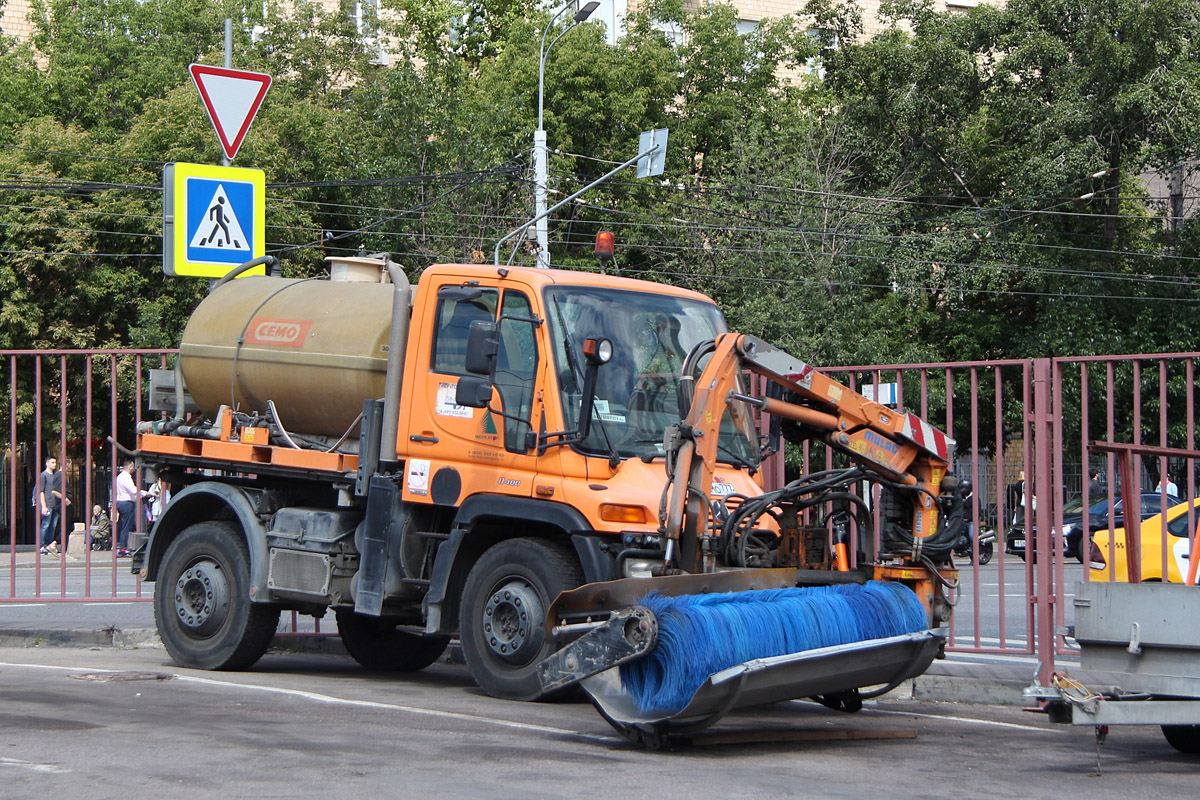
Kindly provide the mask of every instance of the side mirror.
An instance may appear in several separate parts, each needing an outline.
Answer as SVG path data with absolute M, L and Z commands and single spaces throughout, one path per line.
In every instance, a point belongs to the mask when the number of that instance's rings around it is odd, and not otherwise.
M 476 320 L 471 323 L 468 334 L 467 347 L 465 359 L 465 369 L 470 373 L 489 376 L 493 373 L 499 349 L 498 326 L 496 322 L 488 320 Z
M 490 378 L 469 376 L 464 376 L 459 379 L 456 389 L 455 398 L 456 405 L 474 408 L 487 408 L 492 396 L 493 386 Z

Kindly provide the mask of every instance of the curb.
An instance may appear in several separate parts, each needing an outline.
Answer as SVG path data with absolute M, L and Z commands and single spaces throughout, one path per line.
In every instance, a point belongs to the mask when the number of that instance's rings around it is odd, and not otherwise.
M 339 636 L 282 634 L 276 636 L 270 647 L 269 652 L 279 652 L 309 654 L 334 655 L 350 657 Z M 452 641 L 437 663 L 463 665 L 465 662 L 459 641 Z
M 948 702 L 1000 706 L 1028 706 L 1030 701 L 1021 694 L 1028 683 L 1016 680 L 940 675 L 927 673 L 911 681 L 911 693 L 901 698 L 923 701 Z
M 14 630 L 0 629 L 0 646 L 32 647 L 47 646 L 74 647 L 87 647 L 106 646 L 126 648 L 145 647 L 162 647 L 157 632 L 151 629 L 133 629 L 125 630 L 113 627 L 93 630 L 34 629 Z

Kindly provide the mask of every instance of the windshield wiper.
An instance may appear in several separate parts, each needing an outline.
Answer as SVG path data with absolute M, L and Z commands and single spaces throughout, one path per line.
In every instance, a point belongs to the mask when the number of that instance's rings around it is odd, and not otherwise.
M 586 384 L 574 353 L 573 345 L 569 329 L 565 324 L 558 297 L 553 297 L 554 308 L 563 336 L 563 343 L 566 349 L 566 354 L 568 365 L 576 381 L 576 385 L 582 388 Z M 593 416 L 598 423 L 609 454 L 609 460 L 610 468 L 615 468 L 620 462 L 620 456 L 612 443 L 602 416 L 593 404 Z M 597 399 L 593 390 L 592 400 Z M 579 423 L 582 427 L 582 419 Z
M 757 470 L 757 466 L 745 458 L 734 453 L 719 443 L 717 446 L 718 451 L 727 456 L 735 466 L 750 470 Z

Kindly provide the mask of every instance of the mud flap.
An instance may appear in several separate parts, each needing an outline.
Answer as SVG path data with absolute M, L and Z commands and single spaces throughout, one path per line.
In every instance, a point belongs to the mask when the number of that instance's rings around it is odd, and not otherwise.
M 710 726 L 735 709 L 799 698 L 832 695 L 863 687 L 884 686 L 878 695 L 907 679 L 921 675 L 944 650 L 945 635 L 937 630 L 926 631 L 749 661 L 712 674 L 681 711 L 642 712 L 622 688 L 617 667 L 584 679 L 581 684 L 602 716 L 622 735 L 641 745 L 656 749 L 665 746 L 671 734 L 688 734 Z

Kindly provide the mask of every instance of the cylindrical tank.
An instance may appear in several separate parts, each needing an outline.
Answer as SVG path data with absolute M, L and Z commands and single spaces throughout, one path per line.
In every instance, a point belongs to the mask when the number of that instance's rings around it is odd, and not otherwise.
M 180 348 L 181 367 L 189 393 L 206 415 L 212 418 L 223 403 L 242 411 L 266 413 L 268 400 L 274 401 L 281 424 L 291 433 L 341 437 L 362 410 L 363 400 L 384 397 L 393 292 L 393 286 L 381 283 L 286 279 L 263 276 L 240 278 L 219 287 L 201 302 L 186 326 Z

